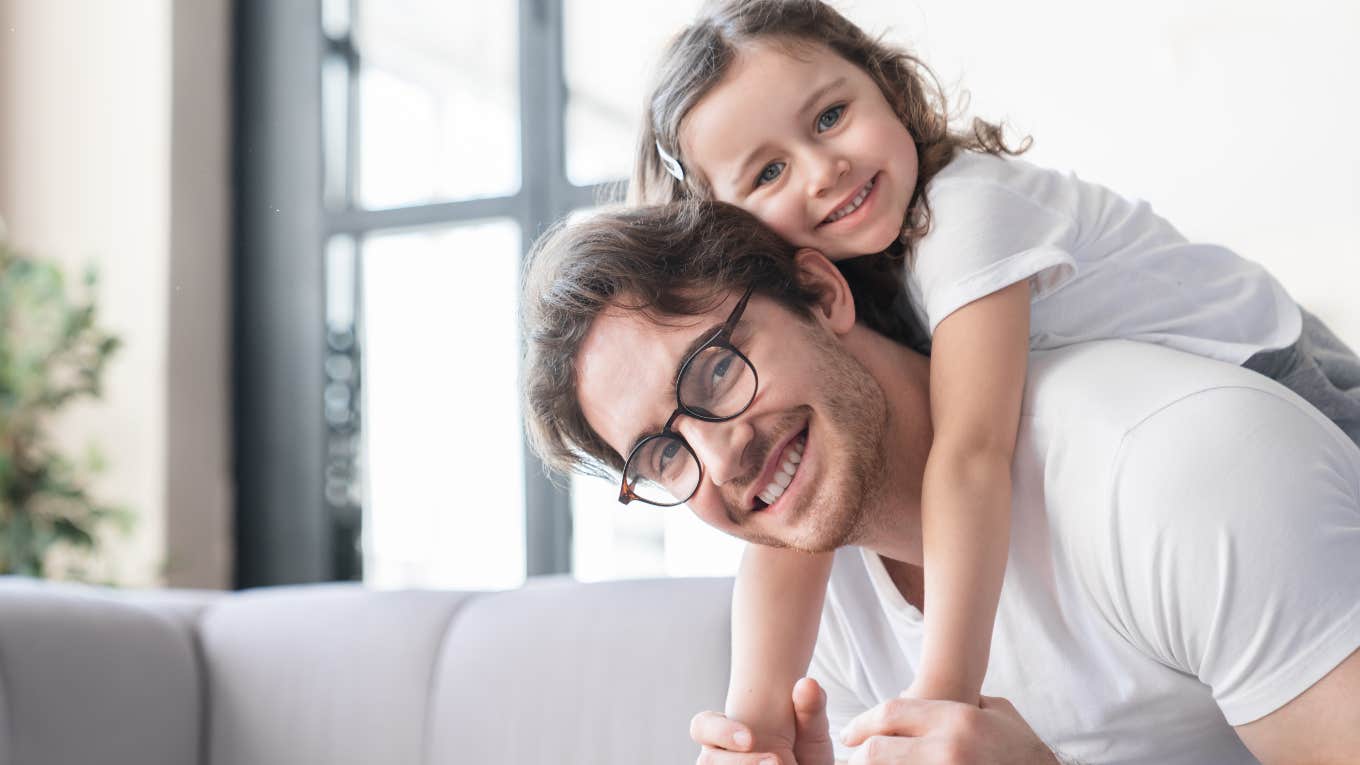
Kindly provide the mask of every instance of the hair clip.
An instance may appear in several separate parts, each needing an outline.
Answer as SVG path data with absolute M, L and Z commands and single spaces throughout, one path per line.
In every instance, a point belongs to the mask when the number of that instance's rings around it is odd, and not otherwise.
M 655 144 L 661 161 L 667 172 L 677 180 L 683 182 L 684 178 L 684 171 L 678 160 L 663 149 L 659 141 L 656 141 Z

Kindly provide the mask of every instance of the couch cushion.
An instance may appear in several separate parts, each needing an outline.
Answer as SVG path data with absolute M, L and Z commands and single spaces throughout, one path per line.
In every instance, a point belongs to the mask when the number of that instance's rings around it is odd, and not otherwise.
M 425 723 L 435 665 L 447 626 L 457 611 L 478 595 L 458 592 L 372 592 L 355 585 L 322 585 L 247 591 L 207 610 L 200 625 L 211 695 L 209 714 L 209 765 L 260 765 L 267 762 L 294 765 L 359 765 L 420 763 L 425 745 Z
M 106 765 L 182 765 L 199 761 L 201 691 L 191 631 L 185 623 L 109 596 L 104 589 L 0 578 L 0 765 L 27 765 L 31 763 L 100 763 Z
M 441 653 L 433 705 L 429 764 L 434 765 L 544 765 L 638 765 L 692 762 L 699 751 L 687 737 L 689 718 L 702 709 L 722 709 L 729 666 L 729 615 L 732 580 L 725 578 L 609 582 L 589 585 L 553 583 L 483 597 L 469 604 L 454 620 Z

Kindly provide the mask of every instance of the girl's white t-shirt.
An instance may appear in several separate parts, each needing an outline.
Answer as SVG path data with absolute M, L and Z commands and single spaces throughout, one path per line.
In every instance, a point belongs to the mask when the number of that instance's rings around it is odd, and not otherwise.
M 940 322 L 958 308 L 1021 280 L 1031 280 L 1031 349 L 1049 349 L 1089 340 L 1123 338 L 1163 345 L 1237 365 L 1259 351 L 1286 347 L 1298 339 L 1302 325 L 1299 307 L 1264 268 L 1219 245 L 1190 242 L 1145 202 L 1130 200 L 1099 185 L 1015 159 L 963 151 L 933 178 L 927 190 L 932 227 L 920 242 L 907 270 L 907 285 L 915 310 L 932 335 Z

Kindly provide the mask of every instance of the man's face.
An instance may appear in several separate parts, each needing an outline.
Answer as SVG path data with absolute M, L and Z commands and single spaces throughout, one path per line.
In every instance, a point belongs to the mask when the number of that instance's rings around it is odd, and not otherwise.
M 704 521 L 726 533 L 755 543 L 814 551 L 830 550 L 854 541 L 863 528 L 866 506 L 883 471 L 887 405 L 878 383 L 821 320 L 800 318 L 766 297 L 754 295 L 733 334 L 733 344 L 750 359 L 759 377 L 759 388 L 748 410 L 733 420 L 709 424 L 680 414 L 673 427 L 690 443 L 703 467 L 703 479 L 688 505 Z M 692 347 L 710 337 L 727 318 L 740 295 L 733 294 L 704 316 L 658 318 L 640 311 L 611 308 L 597 317 L 578 354 L 578 393 L 583 412 L 593 427 L 623 459 L 643 436 L 659 432 L 676 406 L 674 385 L 678 369 Z

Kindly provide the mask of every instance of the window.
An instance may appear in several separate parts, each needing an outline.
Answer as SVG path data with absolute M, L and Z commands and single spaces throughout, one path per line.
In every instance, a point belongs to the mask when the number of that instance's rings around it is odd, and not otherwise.
M 497 220 L 449 227 L 370 235 L 364 239 L 362 257 L 365 425 L 365 580 L 380 587 L 445 587 L 477 589 L 512 587 L 522 582 L 525 573 L 522 459 L 516 375 L 518 355 L 515 311 L 520 244 L 519 228 L 513 221 Z
M 357 578 L 385 587 L 495 588 L 516 586 L 526 574 L 573 573 L 581 579 L 731 573 L 740 547 L 679 509 L 667 513 L 616 504 L 613 485 L 574 477 L 554 485 L 524 447 L 518 409 L 517 281 L 523 254 L 545 225 L 572 210 L 586 211 L 617 190 L 629 170 L 649 63 L 667 35 L 695 12 L 699 0 L 643 8 L 621 0 L 521 0 L 517 3 L 452 4 L 427 0 L 316 0 L 315 5 L 245 0 L 238 6 L 240 165 L 237 326 L 239 479 L 238 582 L 242 585 Z
M 538 222 L 521 192 L 521 99 L 519 13 L 513 4 L 454 5 L 412 0 L 331 0 L 324 4 L 322 22 L 328 50 L 321 76 L 327 215 L 355 255 L 341 268 L 327 268 L 328 299 L 351 300 L 354 308 L 327 313 L 349 316 L 362 389 L 352 392 L 361 412 L 350 498 L 360 497 L 362 567 L 364 580 L 385 587 L 501 588 L 518 585 L 526 574 L 526 473 L 516 389 L 518 272 L 528 230 Z M 526 180 L 544 186 L 541 168 Z M 353 284 L 352 296 L 334 284 Z

